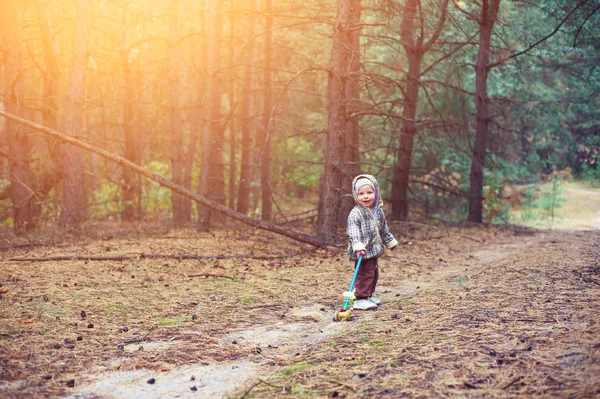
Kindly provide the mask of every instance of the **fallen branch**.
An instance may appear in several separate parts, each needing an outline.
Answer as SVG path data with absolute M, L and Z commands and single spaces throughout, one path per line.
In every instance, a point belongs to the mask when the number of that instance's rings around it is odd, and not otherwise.
M 508 388 L 523 378 L 523 376 L 519 376 L 510 381 L 509 383 L 502 387 L 502 389 L 506 389 Z
M 530 318 L 522 318 L 518 319 L 502 319 L 506 321 L 522 322 L 526 322 L 543 323 L 554 323 L 559 322 L 555 319 L 550 319 L 542 320 Z
M 189 275 L 185 276 L 189 278 L 202 277 L 208 277 L 225 278 L 229 279 L 234 280 L 235 278 L 229 276 L 216 274 L 210 274 L 204 273 L 206 274 L 201 274 Z
M 131 339 L 127 339 L 123 340 L 123 344 L 125 345 L 129 345 L 129 344 L 141 342 L 145 340 L 148 336 L 148 335 L 158 326 L 154 325 L 149 330 L 143 337 L 139 338 Z
M 574 274 L 582 281 L 588 283 L 593 283 L 599 285 L 600 285 L 600 282 L 587 275 L 584 275 L 583 273 L 575 271 Z
M 51 136 L 60 141 L 79 147 L 113 161 L 119 165 L 132 170 L 156 182 L 160 185 L 168 189 L 231 218 L 237 220 L 254 227 L 269 231 L 318 247 L 325 247 L 331 245 L 317 237 L 284 228 L 275 224 L 252 218 L 227 207 L 215 201 L 211 200 L 191 191 L 184 187 L 174 183 L 155 173 L 153 173 L 130 161 L 124 158 L 107 151 L 84 142 L 28 120 L 6 112 L 0 111 L 0 116 L 22 124 L 28 127 L 45 134 Z
M 192 259 L 196 260 L 211 259 L 255 259 L 260 260 L 283 259 L 294 257 L 296 254 L 286 255 L 211 255 L 205 255 L 183 254 L 179 255 L 157 254 L 149 254 L 141 253 L 139 254 L 118 255 L 108 256 L 86 256 L 82 255 L 62 256 L 39 257 L 35 258 L 29 257 L 13 258 L 7 259 L 7 261 L 24 262 L 24 261 L 33 262 L 58 261 L 86 260 L 89 261 L 121 261 L 135 259 L 168 259 L 187 260 Z

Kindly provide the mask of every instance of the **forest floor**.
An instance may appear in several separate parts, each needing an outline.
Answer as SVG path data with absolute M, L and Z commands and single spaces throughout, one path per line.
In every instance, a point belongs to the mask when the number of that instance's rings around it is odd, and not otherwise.
M 91 224 L 76 236 L 57 236 L 51 232 L 26 239 L 0 235 L 0 396 L 4 398 L 273 398 L 286 397 L 327 398 L 437 398 L 441 397 L 490 398 L 600 398 L 600 218 L 600 196 L 588 195 L 598 212 L 571 230 L 538 230 L 516 226 L 453 226 L 395 223 L 391 226 L 402 245 L 382 258 L 380 280 L 376 294 L 383 302 L 377 310 L 358 312 L 353 322 L 333 322 L 331 318 L 340 305 L 353 273 L 344 249 L 315 249 L 282 237 L 236 225 L 201 234 L 191 230 L 171 230 L 157 226 L 116 226 Z M 186 254 L 197 254 L 206 258 L 184 259 Z

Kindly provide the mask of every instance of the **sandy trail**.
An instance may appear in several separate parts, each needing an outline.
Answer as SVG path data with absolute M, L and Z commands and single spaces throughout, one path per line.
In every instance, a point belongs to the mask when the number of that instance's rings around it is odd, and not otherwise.
M 295 356 L 299 358 L 313 347 L 334 338 L 349 326 L 347 322 L 336 323 L 331 321 L 332 312 L 327 304 L 302 304 L 304 305 L 290 310 L 290 319 L 303 321 L 293 323 L 281 321 L 255 327 L 223 336 L 219 341 L 223 344 L 235 344 L 247 348 L 251 355 L 244 359 L 226 363 L 186 365 L 165 371 L 148 370 L 116 371 L 96 373 L 83 373 L 81 383 L 66 399 L 89 399 L 93 398 L 122 399 L 142 396 L 146 399 L 172 398 L 222 398 L 242 394 L 281 369 L 278 360 L 284 357 Z M 429 279 L 421 281 L 400 281 L 396 286 L 381 285 L 377 288 L 384 305 L 399 300 L 409 300 L 425 290 L 442 289 L 463 275 L 462 266 L 453 268 L 442 266 L 429 272 Z M 472 262 L 482 267 L 509 256 L 524 245 L 531 245 L 530 240 L 498 246 L 493 246 L 469 255 Z M 377 311 L 359 312 L 351 327 L 355 328 L 372 320 Z M 144 343 L 146 350 L 160 350 L 170 343 L 164 342 Z M 152 385 L 147 382 L 152 378 L 156 379 Z

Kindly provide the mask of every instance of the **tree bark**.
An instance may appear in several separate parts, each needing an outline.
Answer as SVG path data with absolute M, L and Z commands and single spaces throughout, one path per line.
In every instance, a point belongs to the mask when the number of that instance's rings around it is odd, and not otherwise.
M 5 126 L 8 143 L 8 161 L 10 177 L 10 197 L 13 208 L 13 227 L 17 233 L 34 227 L 32 204 L 34 190 L 31 183 L 30 168 L 30 146 L 26 132 L 23 126 L 8 120 Z M 2 49 L 4 64 L 4 75 L 5 79 L 3 92 L 4 106 L 8 112 L 20 115 L 24 114 L 22 77 L 21 31 L 23 24 L 23 11 L 25 6 L 21 0 L 10 0 L 1 10 L 2 17 L 0 19 L 2 34 Z
M 62 112 L 62 130 L 72 137 L 77 137 L 83 133 L 83 123 L 85 92 L 85 73 L 88 58 L 89 26 L 90 21 L 89 6 L 85 0 L 74 0 L 76 28 L 73 43 L 71 66 L 69 81 Z M 84 219 L 86 208 L 86 198 L 84 184 L 84 173 L 85 167 L 82 154 L 79 149 L 64 144 L 61 148 L 64 174 L 63 179 L 63 193 L 62 210 L 59 222 L 60 228 L 67 228 L 78 227 Z
M 348 77 L 345 90 L 347 119 L 342 156 L 343 156 L 343 173 L 341 187 L 340 208 L 338 212 L 338 217 L 337 226 L 342 228 L 346 226 L 348 216 L 355 203 L 353 196 L 349 195 L 351 193 L 351 184 L 354 177 L 360 173 L 360 160 L 359 143 L 360 135 L 359 128 L 360 116 L 357 114 L 360 109 L 361 52 L 360 49 L 360 43 L 361 29 L 351 29 L 348 34 L 350 50 L 351 53 L 348 68 Z M 350 8 L 349 22 L 351 26 L 356 26 L 360 23 L 362 10 L 360 1 L 356 1 Z M 348 195 L 342 195 L 345 191 Z
M 131 53 L 130 26 L 130 19 L 127 8 L 123 7 L 123 29 L 126 29 L 123 33 L 124 40 L 122 44 L 121 55 L 121 62 L 123 70 L 123 79 L 124 95 L 125 101 L 123 101 L 123 130 L 125 145 L 124 154 L 126 159 L 139 165 L 141 156 L 140 145 L 140 138 L 136 133 L 140 127 L 136 117 L 136 107 L 138 103 L 136 89 L 136 78 L 139 71 L 132 71 Z M 122 188 L 123 194 L 123 203 L 124 207 L 121 213 L 122 221 L 131 222 L 138 220 L 142 217 L 142 209 L 141 202 L 142 198 L 141 183 L 139 175 L 128 169 L 122 170 L 123 180 Z
M 182 76 L 181 55 L 178 44 L 179 38 L 179 31 L 178 27 L 179 19 L 178 15 L 179 9 L 179 0 L 172 0 L 171 4 L 169 29 L 170 33 L 169 44 L 169 81 L 170 85 L 169 94 L 169 105 L 170 127 L 169 132 L 171 139 L 171 170 L 173 182 L 179 185 L 184 185 L 185 168 L 186 160 L 184 148 L 184 140 L 183 133 L 184 117 L 182 103 L 182 87 L 183 81 Z M 191 221 L 191 213 L 186 212 L 186 205 L 187 199 L 179 194 L 171 192 L 172 212 L 172 220 L 175 225 L 183 225 Z
M 243 214 L 248 214 L 251 187 L 251 183 L 253 176 L 253 151 L 252 133 L 255 129 L 254 110 L 255 104 L 254 97 L 254 81 L 255 69 L 253 65 L 255 54 L 255 10 L 259 10 L 259 3 L 255 5 L 255 9 L 250 10 L 250 14 L 247 19 L 249 40 L 246 46 L 246 53 L 245 58 L 247 62 L 244 81 L 243 93 L 243 97 L 241 101 L 242 134 L 241 145 L 241 164 L 239 184 L 238 188 L 237 211 Z
M 206 124 L 203 113 L 204 106 L 207 100 L 206 95 L 206 80 L 200 77 L 191 99 L 193 111 L 190 116 L 190 124 L 191 136 L 186 155 L 184 181 L 184 187 L 191 190 L 192 185 L 197 148 L 199 140 L 203 137 L 204 127 Z M 208 36 L 206 27 L 207 23 L 206 15 L 201 13 L 200 18 L 200 38 L 197 45 L 199 54 L 205 54 L 207 50 Z M 191 215 L 192 207 L 191 201 L 186 201 L 185 206 L 185 213 Z M 204 10 L 206 0 L 198 1 L 200 10 Z
M 419 46 L 416 42 L 414 23 L 417 16 L 417 7 L 420 2 L 419 0 L 406 0 L 401 29 L 401 42 L 408 59 L 408 70 L 406 78 L 405 93 L 403 105 L 403 125 L 396 167 L 394 169 L 392 188 L 392 220 L 408 220 L 409 203 L 407 197 L 411 162 L 414 143 L 414 137 L 416 133 L 416 116 L 418 99 L 420 87 L 421 65 L 423 54 Z
M 348 173 L 345 171 L 344 150 L 347 144 L 346 137 L 349 122 L 347 104 L 347 95 L 350 63 L 354 55 L 352 46 L 353 36 L 353 30 L 358 28 L 353 22 L 354 11 L 360 6 L 360 0 L 338 0 L 337 4 L 338 8 L 334 28 L 330 62 L 330 67 L 328 84 L 329 116 L 326 146 L 324 157 L 324 169 L 321 184 L 319 207 L 319 213 L 317 223 L 317 236 L 327 241 L 333 242 L 336 236 L 337 225 L 344 180 Z
M 476 80 L 475 94 L 476 112 L 476 127 L 471 166 L 470 177 L 468 221 L 478 223 L 483 222 L 483 193 L 484 171 L 489 123 L 487 82 L 490 60 L 491 39 L 499 8 L 500 0 L 483 0 L 479 22 L 480 32 L 477 62 L 475 66 Z
M 213 0 L 208 2 L 208 10 L 209 38 L 207 62 L 207 102 L 205 108 L 205 123 L 202 142 L 202 165 L 198 192 L 205 197 L 209 198 L 221 204 L 225 203 L 223 159 L 223 133 L 219 118 L 220 113 L 221 93 L 218 80 L 218 73 L 221 55 L 220 51 L 222 31 L 222 18 L 221 14 L 222 0 Z M 209 231 L 211 222 L 211 208 L 198 204 L 197 231 Z
M 392 185 L 392 210 L 391 219 L 405 221 L 409 218 L 409 207 L 408 192 L 415 135 L 417 131 L 417 114 L 422 71 L 422 61 L 424 55 L 438 38 L 446 19 L 448 0 L 444 0 L 440 7 L 440 16 L 437 26 L 430 39 L 425 43 L 425 38 L 416 34 L 419 29 L 414 25 L 418 12 L 422 12 L 421 0 L 406 0 L 401 28 L 401 43 L 406 53 L 408 60 L 408 68 L 405 85 L 402 118 L 403 124 L 396 164 L 394 170 Z
M 48 8 L 43 6 L 42 1 L 38 0 L 37 6 L 39 10 L 39 21 L 45 64 L 43 88 L 43 98 L 44 106 L 42 112 L 43 123 L 50 128 L 57 128 L 58 124 L 58 106 L 60 74 L 60 68 L 58 63 L 59 49 L 55 39 L 55 33 Z M 40 214 L 42 210 L 41 205 L 50 191 L 61 181 L 63 174 L 59 145 L 55 145 L 55 141 L 48 138 L 47 145 L 51 160 L 49 167 L 45 170 L 40 183 L 36 188 L 36 200 L 33 206 L 34 212 L 34 217 Z
M 261 215 L 262 219 L 266 221 L 271 220 L 272 216 L 271 179 L 271 160 L 272 110 L 271 75 L 272 53 L 272 29 L 273 25 L 272 8 L 272 0 L 264 0 L 265 30 L 264 65 L 263 80 L 264 88 L 263 111 L 263 117 L 261 130 L 262 136 L 260 141 L 261 149 L 260 153 L 261 167 Z
M 236 160 L 237 149 L 236 120 L 234 112 L 235 108 L 235 86 L 233 76 L 229 80 L 229 88 L 228 99 L 230 112 L 229 131 L 229 173 L 228 184 L 229 182 L 227 201 L 229 208 L 235 209 L 236 197 Z M 229 66 L 232 71 L 235 67 L 235 22 L 236 18 L 235 5 L 235 1 L 231 0 L 230 5 L 230 17 L 229 24 L 230 28 L 229 47 Z
M 65 143 L 79 147 L 97 154 L 122 166 L 134 170 L 138 173 L 156 182 L 164 187 L 187 197 L 205 207 L 208 207 L 222 214 L 254 227 L 279 234 L 317 247 L 322 247 L 330 245 L 328 242 L 306 234 L 283 228 L 277 225 L 263 221 L 251 218 L 233 210 L 215 201 L 195 193 L 139 166 L 126 159 L 72 137 L 67 136 L 58 132 L 12 114 L 6 112 L 0 111 L 0 115 L 8 119 L 19 123 L 36 130 L 42 133 L 53 137 Z

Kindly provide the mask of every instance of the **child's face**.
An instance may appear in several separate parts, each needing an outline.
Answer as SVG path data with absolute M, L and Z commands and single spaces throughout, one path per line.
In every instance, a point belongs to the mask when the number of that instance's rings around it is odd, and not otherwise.
M 359 188 L 358 192 L 358 196 L 357 196 L 359 204 L 365 207 L 371 208 L 373 206 L 375 199 L 375 192 L 373 188 L 369 185 L 364 185 Z

